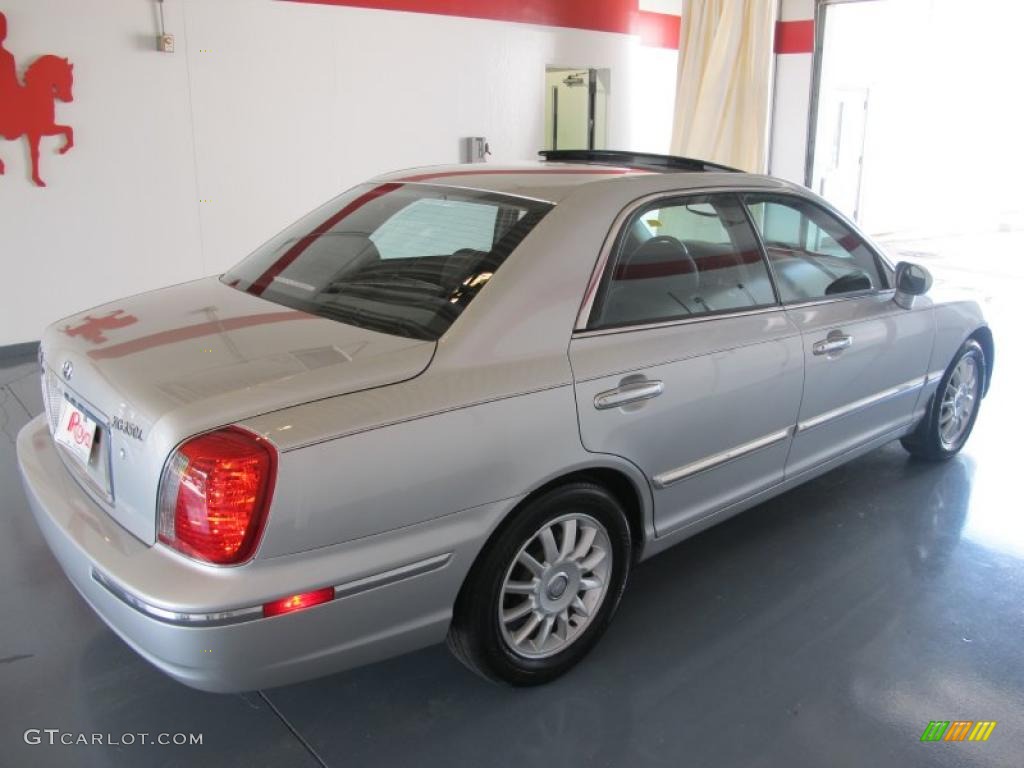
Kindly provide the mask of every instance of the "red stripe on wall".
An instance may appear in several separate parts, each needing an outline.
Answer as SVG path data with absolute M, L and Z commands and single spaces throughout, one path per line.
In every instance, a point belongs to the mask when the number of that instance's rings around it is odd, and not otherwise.
M 812 53 L 814 49 L 814 40 L 815 32 L 813 19 L 794 21 L 778 21 L 776 25 L 775 46 L 775 52 L 779 54 Z
M 638 11 L 636 30 L 640 36 L 641 43 L 653 47 L 659 47 L 673 49 L 678 49 L 680 42 L 681 18 L 677 15 Z
M 680 19 L 676 16 L 638 11 L 637 0 L 556 0 L 545 2 L 534 0 L 287 0 L 285 1 L 474 18 L 640 35 L 641 41 L 648 45 L 672 48 L 678 48 Z

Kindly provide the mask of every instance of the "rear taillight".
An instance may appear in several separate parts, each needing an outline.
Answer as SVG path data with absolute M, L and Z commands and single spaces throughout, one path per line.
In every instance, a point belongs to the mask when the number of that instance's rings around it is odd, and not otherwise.
M 217 564 L 237 564 L 250 558 L 257 546 L 270 503 L 276 474 L 277 457 L 275 448 L 265 439 L 238 427 L 228 427 L 192 438 L 181 445 L 168 460 L 161 478 L 158 504 L 159 540 L 193 558 Z

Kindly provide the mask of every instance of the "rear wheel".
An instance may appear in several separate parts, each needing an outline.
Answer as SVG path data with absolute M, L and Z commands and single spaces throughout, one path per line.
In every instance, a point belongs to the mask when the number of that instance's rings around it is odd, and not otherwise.
M 986 375 L 986 363 L 983 349 L 977 341 L 969 339 L 961 348 L 940 381 L 928 412 L 916 431 L 901 441 L 905 449 L 913 455 L 929 460 L 938 461 L 950 458 L 958 453 L 970 435 L 977 417 Z
M 481 554 L 457 600 L 447 643 L 456 656 L 472 670 L 490 679 L 518 685 L 535 685 L 555 679 L 577 663 L 595 644 L 611 620 L 628 578 L 632 546 L 629 527 L 620 504 L 607 490 L 590 482 L 576 482 L 551 490 L 524 506 Z

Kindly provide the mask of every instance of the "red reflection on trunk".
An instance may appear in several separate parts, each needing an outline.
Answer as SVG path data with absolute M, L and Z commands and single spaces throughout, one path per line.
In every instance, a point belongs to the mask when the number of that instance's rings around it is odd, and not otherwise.
M 75 326 L 65 326 L 61 331 L 71 337 L 81 337 L 95 344 L 103 343 L 107 341 L 104 331 L 121 328 L 136 323 L 139 319 L 132 315 L 124 314 L 124 310 L 118 309 L 106 315 L 98 317 L 86 315 L 81 323 Z
M 172 329 L 141 337 L 122 343 L 99 349 L 88 351 L 88 356 L 94 359 L 106 359 L 123 357 L 127 355 L 165 345 L 231 330 L 286 321 L 308 319 L 317 319 L 316 316 L 293 310 L 231 317 Z

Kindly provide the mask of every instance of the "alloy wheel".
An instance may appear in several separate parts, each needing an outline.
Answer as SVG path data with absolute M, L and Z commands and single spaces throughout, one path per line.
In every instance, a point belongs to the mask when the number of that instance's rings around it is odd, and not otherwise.
M 535 659 L 549 657 L 569 647 L 584 631 L 599 611 L 610 584 L 613 554 L 608 532 L 602 524 L 588 514 L 566 514 L 547 523 L 531 537 L 519 551 L 507 571 L 501 589 L 497 617 L 502 636 L 510 649 L 520 656 Z
M 978 364 L 972 355 L 965 355 L 959 360 L 945 388 L 940 405 L 938 429 L 941 443 L 946 450 L 953 450 L 969 426 L 977 401 L 979 387 Z

